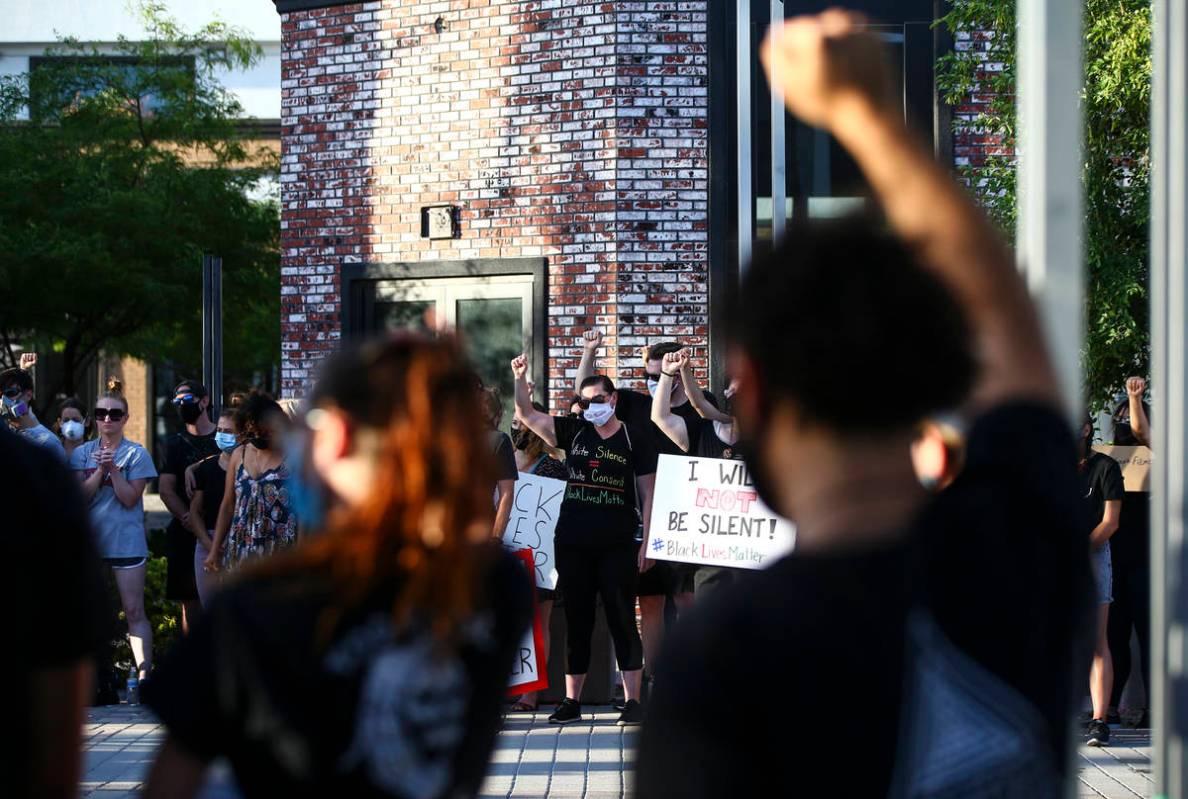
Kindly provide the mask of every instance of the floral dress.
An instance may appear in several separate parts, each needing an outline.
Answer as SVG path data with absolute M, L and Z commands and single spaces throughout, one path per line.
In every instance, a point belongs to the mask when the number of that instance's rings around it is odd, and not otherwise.
M 254 559 L 291 546 L 296 542 L 297 522 L 291 508 L 287 482 L 289 475 L 288 466 L 282 462 L 279 466 L 267 470 L 255 478 L 249 474 L 242 463 L 238 466 L 235 482 L 235 504 L 228 536 L 224 547 L 223 562 L 225 568 L 230 569 L 247 560 Z

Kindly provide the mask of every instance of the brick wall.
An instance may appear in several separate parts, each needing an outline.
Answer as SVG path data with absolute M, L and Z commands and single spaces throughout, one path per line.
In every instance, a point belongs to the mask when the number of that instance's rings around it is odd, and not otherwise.
M 387 0 L 282 14 L 282 394 L 302 394 L 312 366 L 341 338 L 340 270 L 343 264 L 543 256 L 549 259 L 548 368 L 552 396 L 564 396 L 578 356 L 577 341 L 583 328 L 598 323 L 610 333 L 604 369 L 615 376 L 640 378 L 634 353 L 639 344 L 677 336 L 705 351 L 708 319 L 707 228 L 707 72 L 705 0 L 599 3 L 564 0 L 472 3 L 467 0 Z M 462 206 L 462 238 L 434 242 L 420 237 L 420 207 L 439 202 Z
M 957 31 L 954 37 L 954 49 L 969 53 L 979 61 L 978 74 L 982 84 L 959 104 L 953 107 L 954 120 L 963 127 L 953 133 L 953 160 L 956 167 L 977 167 L 985 164 L 987 157 L 999 155 L 1013 155 L 1013 149 L 1004 143 L 1001 137 L 980 130 L 973 124 L 980 115 L 990 113 L 989 105 L 994 98 L 984 79 L 992 74 L 1001 72 L 1004 65 L 996 56 L 996 46 L 995 33 L 991 31 Z

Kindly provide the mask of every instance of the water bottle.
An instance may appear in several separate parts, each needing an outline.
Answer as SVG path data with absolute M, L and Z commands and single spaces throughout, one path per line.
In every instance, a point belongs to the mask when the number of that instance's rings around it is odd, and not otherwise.
M 134 666 L 130 671 L 126 684 L 127 692 L 127 696 L 126 700 L 127 704 L 139 704 L 139 682 L 137 669 Z

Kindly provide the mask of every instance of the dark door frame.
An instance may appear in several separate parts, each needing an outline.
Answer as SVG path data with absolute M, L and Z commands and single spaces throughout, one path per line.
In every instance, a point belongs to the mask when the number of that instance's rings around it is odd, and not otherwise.
M 546 258 L 510 258 L 506 259 L 477 259 L 444 261 L 386 262 L 343 265 L 341 273 L 342 320 L 343 338 L 347 340 L 359 339 L 376 333 L 374 310 L 376 290 L 379 283 L 396 280 L 426 280 L 446 278 L 474 278 L 505 275 L 527 275 L 532 277 L 532 338 L 529 352 L 532 379 L 547 398 L 547 296 L 548 263 Z

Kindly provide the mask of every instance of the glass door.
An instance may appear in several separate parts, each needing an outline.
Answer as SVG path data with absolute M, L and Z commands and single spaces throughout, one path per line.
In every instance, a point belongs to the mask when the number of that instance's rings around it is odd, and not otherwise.
M 503 275 L 487 277 L 381 281 L 376 288 L 373 319 L 376 329 L 452 330 L 457 332 L 484 384 L 500 388 L 504 407 L 503 427 L 506 432 L 511 420 L 514 401 L 510 362 L 518 354 L 529 351 L 532 337 L 532 312 L 533 278 L 529 275 Z

